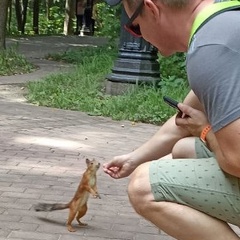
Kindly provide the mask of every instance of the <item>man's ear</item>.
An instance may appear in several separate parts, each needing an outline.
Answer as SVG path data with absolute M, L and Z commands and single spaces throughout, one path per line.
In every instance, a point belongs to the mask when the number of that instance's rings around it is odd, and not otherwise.
M 159 1 L 145 0 L 144 1 L 145 7 L 151 12 L 152 12 L 153 15 L 155 19 L 159 19 L 160 13 L 160 6 L 157 4 L 155 4 Z

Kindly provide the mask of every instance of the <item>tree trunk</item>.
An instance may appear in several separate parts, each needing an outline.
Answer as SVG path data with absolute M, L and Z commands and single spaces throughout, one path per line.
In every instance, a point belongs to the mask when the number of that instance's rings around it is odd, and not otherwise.
M 20 31 L 23 35 L 25 32 L 25 27 L 27 15 L 28 0 L 15 0 L 15 7 L 17 23 L 18 27 L 18 31 Z
M 28 4 L 28 0 L 23 0 L 23 6 L 22 10 L 23 8 L 22 15 L 22 24 L 21 33 L 24 34 L 25 32 L 25 27 L 27 16 L 27 10 Z
M 10 0 L 0 0 L 0 50 L 4 49 L 6 48 L 5 39 L 6 30 L 7 18 L 7 12 L 9 1 Z
M 9 4 L 8 7 L 9 11 L 8 18 L 8 23 L 7 21 L 8 29 L 7 27 L 9 34 L 11 30 L 12 13 L 12 0 L 9 0 Z
M 34 34 L 39 34 L 39 0 L 33 0 L 33 28 Z
M 21 31 L 22 27 L 22 5 L 20 0 L 15 0 L 15 10 L 16 14 L 17 26 L 18 31 Z
M 73 34 L 74 30 L 73 28 L 73 24 L 75 16 L 76 2 L 76 0 L 66 0 L 65 7 L 65 13 L 64 30 L 64 35 L 69 35 Z
M 53 5 L 53 0 L 46 0 L 46 16 L 47 20 L 50 20 L 50 9 Z

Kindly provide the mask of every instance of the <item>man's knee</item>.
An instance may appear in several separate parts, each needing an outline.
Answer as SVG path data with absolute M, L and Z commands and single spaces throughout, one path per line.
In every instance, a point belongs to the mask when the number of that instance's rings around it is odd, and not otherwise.
M 195 138 L 193 137 L 188 137 L 180 140 L 175 144 L 172 150 L 172 156 L 174 159 L 179 158 L 196 158 L 195 145 Z
M 147 204 L 148 201 L 153 200 L 153 198 L 151 192 L 151 188 L 149 180 L 149 164 L 151 163 L 145 163 L 136 168 L 136 169 L 133 173 L 130 180 L 128 187 L 128 193 L 129 199 L 135 210 L 140 214 Z
M 131 202 L 136 201 L 143 193 L 143 189 L 141 188 L 141 184 L 144 173 L 143 172 L 144 168 L 143 170 L 142 164 L 141 166 L 137 167 L 133 173 L 132 173 L 128 187 L 128 195 Z

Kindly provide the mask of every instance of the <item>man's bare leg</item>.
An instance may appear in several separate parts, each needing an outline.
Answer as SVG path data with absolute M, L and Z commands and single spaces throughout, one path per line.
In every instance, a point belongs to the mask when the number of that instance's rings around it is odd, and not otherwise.
M 179 240 L 238 240 L 240 239 L 230 227 L 225 222 L 218 220 L 203 213 L 186 206 L 169 202 L 155 202 L 151 191 L 151 187 L 149 181 L 149 163 L 144 163 L 135 170 L 130 181 L 128 189 L 129 199 L 137 213 L 153 223 L 159 228 L 171 236 Z
M 195 137 L 187 137 L 179 140 L 174 146 L 172 150 L 172 157 L 173 159 L 186 158 L 197 158 L 196 154 L 195 145 Z

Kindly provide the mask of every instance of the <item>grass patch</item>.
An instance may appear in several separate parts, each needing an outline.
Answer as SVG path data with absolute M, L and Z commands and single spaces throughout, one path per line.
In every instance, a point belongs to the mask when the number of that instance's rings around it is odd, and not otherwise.
M 0 76 L 3 76 L 21 74 L 28 73 L 34 70 L 35 68 L 32 64 L 27 61 L 25 57 L 17 52 L 15 48 L 8 48 L 8 49 L 0 51 Z
M 29 101 L 38 105 L 88 112 L 91 115 L 96 115 L 107 116 L 117 120 L 124 120 L 139 121 L 148 123 L 161 124 L 172 115 L 176 112 L 162 101 L 162 97 L 166 95 L 170 96 L 177 100 L 182 100 L 188 91 L 188 87 L 185 78 L 184 64 L 182 64 L 183 55 L 174 56 L 172 61 L 170 58 L 161 58 L 162 79 L 158 87 L 148 86 L 138 86 L 131 90 L 120 96 L 109 96 L 104 93 L 104 83 L 106 75 L 111 72 L 111 68 L 117 56 L 117 50 L 106 46 L 96 48 L 90 47 L 84 48 L 55 55 L 47 57 L 52 59 L 75 63 L 75 70 L 68 73 L 64 73 L 51 75 L 42 81 L 28 83 L 28 95 L 26 96 Z M 175 74 L 170 76 L 170 68 L 174 68 Z

